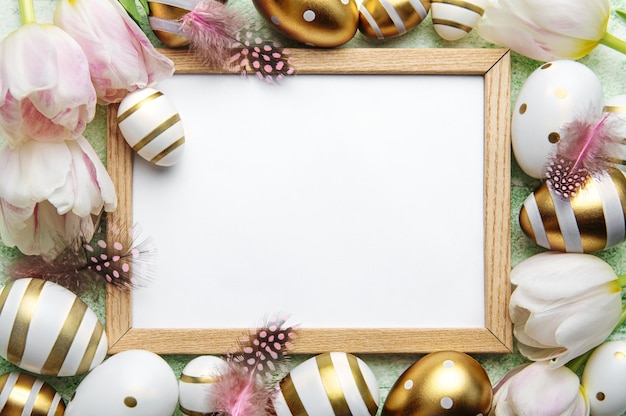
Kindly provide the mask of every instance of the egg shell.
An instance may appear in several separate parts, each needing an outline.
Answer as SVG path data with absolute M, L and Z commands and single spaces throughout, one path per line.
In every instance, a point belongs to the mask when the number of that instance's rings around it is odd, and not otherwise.
M 623 139 L 621 145 L 619 145 L 616 156 L 620 159 L 616 164 L 621 170 L 626 172 L 626 94 L 610 98 L 605 101 L 604 112 L 613 113 L 622 119 L 622 126 L 619 127 Z
M 208 402 L 207 398 L 211 391 L 213 385 L 219 375 L 224 374 L 228 364 L 221 358 L 214 356 L 204 355 L 206 356 L 199 356 L 189 361 L 183 369 L 179 381 L 179 404 L 181 412 L 185 415 L 193 416 L 194 415 L 211 413 L 216 411 L 215 407 Z
M 591 178 L 584 184 L 582 189 L 569 199 L 561 198 L 544 182 L 531 193 L 524 202 L 519 215 L 519 221 L 522 231 L 534 242 L 544 248 L 564 252 L 580 252 L 589 253 L 612 247 L 626 241 L 626 177 L 624 172 L 613 167 L 597 178 Z
M 581 383 L 589 400 L 591 415 L 596 416 L 618 416 L 626 412 L 626 341 L 617 340 L 603 343 L 594 350 L 585 365 L 581 379 Z
M 468 34 L 473 29 L 480 18 L 483 14 L 488 1 L 486 0 L 432 0 L 432 5 L 431 14 L 434 28 L 437 34 L 442 38 L 449 41 L 459 40 Z
M 427 16 L 431 6 L 430 0 L 363 0 L 359 7 L 359 31 L 369 37 L 381 39 L 395 37 L 403 35 L 421 23 Z
M 144 350 L 128 350 L 113 355 L 92 371 L 81 381 L 72 398 L 67 405 L 65 416 L 170 416 L 174 413 L 178 400 L 178 383 L 174 372 L 164 359 L 154 353 Z
M 491 383 L 485 370 L 476 360 L 464 353 L 453 351 L 441 351 L 427 354 L 413 364 L 399 377 L 390 390 L 380 416 L 409 416 L 476 415 L 487 415 L 491 409 L 493 395 Z
M 593 71 L 583 64 L 576 61 L 566 60 L 556 60 L 545 64 L 533 71 L 523 84 L 516 99 L 511 120 L 511 137 L 514 156 L 521 169 L 530 176 L 543 179 L 546 165 L 560 139 L 560 129 L 563 124 L 588 114 L 596 114 L 600 116 L 603 110 L 604 100 L 601 82 Z
M 182 158 L 185 141 L 184 129 L 181 118 L 175 107 L 171 102 L 162 92 L 152 88 L 143 88 L 128 94 L 119 104 L 117 118 L 119 129 L 129 146 L 143 158 L 159 166 L 170 166 L 176 164 Z
M 93 311 L 79 298 L 73 293 L 60 285 L 40 279 L 24 278 L 7 283 L 0 293 L 0 355 L 13 364 L 32 373 L 54 376 L 72 376 L 85 373 L 98 365 L 104 360 L 107 350 L 107 338 L 102 325 Z
M 161 1 L 147 1 L 149 9 L 148 16 L 148 21 L 156 37 L 168 47 L 176 48 L 185 46 L 189 44 L 189 40 L 181 33 L 179 20 L 186 14 L 191 11 L 200 0 L 165 0 Z
M 380 399 L 379 386 L 374 374 L 363 360 L 351 354 L 342 352 L 331 352 L 314 356 L 299 364 L 284 377 L 279 384 L 279 390 L 273 403 L 275 407 L 277 416 L 304 416 L 308 415 L 327 416 L 376 415 Z
M 60 395 L 46 382 L 29 374 L 14 371 L 0 376 L 0 414 L 5 415 L 57 416 L 64 416 L 65 409 L 65 405 Z
M 334 47 L 342 45 L 351 40 L 358 28 L 359 16 L 358 6 L 355 0 L 319 0 L 297 1 L 271 0 L 253 0 L 253 4 L 261 16 L 276 30 L 294 40 L 311 46 L 322 47 Z

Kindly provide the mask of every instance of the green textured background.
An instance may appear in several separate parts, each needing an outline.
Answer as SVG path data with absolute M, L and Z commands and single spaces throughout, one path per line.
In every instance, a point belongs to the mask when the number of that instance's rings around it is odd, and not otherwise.
M 374 48 L 446 48 L 491 47 L 495 46 L 484 41 L 473 32 L 460 41 L 450 42 L 442 40 L 435 32 L 429 15 L 425 21 L 402 37 L 381 41 L 367 38 L 358 33 L 353 39 L 341 47 Z M 520 230 L 517 219 L 521 203 L 540 182 L 525 175 L 513 161 L 511 182 L 512 186 L 511 209 L 511 258 L 513 267 L 522 260 L 542 250 L 527 239 Z M 626 56 L 600 45 L 589 55 L 579 61 L 592 69 L 601 80 L 606 98 L 626 93 Z M 397 378 L 406 368 L 418 359 L 421 355 L 410 354 L 402 355 L 390 354 L 386 355 L 359 355 L 376 373 L 381 390 L 382 401 Z M 484 367 L 494 383 L 511 368 L 525 361 L 518 353 L 508 354 L 472 354 Z M 524 81 L 541 63 L 512 53 L 511 107 Z M 96 117 L 89 125 L 85 134 L 104 161 L 105 155 L 106 108 L 98 107 Z M 17 0 L 0 0 L 0 36 L 4 36 L 19 26 L 19 12 Z M 92 285 L 80 291 L 79 295 L 104 323 L 104 286 Z M 611 264 L 618 274 L 626 274 L 626 247 L 623 245 L 594 254 Z M 84 376 L 59 378 L 41 377 L 55 388 L 67 401 Z M 613 10 L 608 31 L 622 38 L 626 38 L 626 22 L 616 15 L 615 10 L 626 9 L 626 0 L 611 0 Z M 229 7 L 236 9 L 251 22 L 264 23 L 249 0 L 229 0 Z M 34 0 L 38 22 L 51 22 L 56 0 Z M 18 254 L 16 250 L 3 246 L 0 242 L 0 284 L 7 280 L 5 268 Z M 171 366 L 177 376 L 193 356 L 173 355 L 164 357 Z M 0 374 L 17 369 L 12 364 L 0 359 Z M 301 46 L 275 33 L 275 38 L 285 46 Z M 455 251 L 464 248 L 452 246 L 440 247 L 453 257 Z M 625 331 L 621 329 L 612 335 L 611 339 L 626 339 Z M 309 356 L 293 356 L 291 365 L 294 366 Z M 148 27 L 142 26 L 153 41 L 158 44 Z M 458 273 L 464 273 L 461 266 Z M 177 410 L 176 415 L 182 414 Z

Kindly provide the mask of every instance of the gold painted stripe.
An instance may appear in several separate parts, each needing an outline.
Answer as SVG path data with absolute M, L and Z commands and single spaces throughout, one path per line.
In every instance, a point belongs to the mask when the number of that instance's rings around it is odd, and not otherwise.
M 358 363 L 358 359 L 354 356 L 349 354 L 347 356 L 350 369 L 354 380 L 359 391 L 360 395 L 368 409 L 369 414 L 373 416 L 376 415 L 378 408 L 378 404 L 374 398 L 368 386 L 365 378 Z
M 218 379 L 218 377 L 212 377 L 208 376 L 202 377 L 186 375 L 187 374 L 181 374 L 180 379 L 180 381 L 193 384 L 207 384 L 216 382 Z
M 163 95 L 161 91 L 155 91 L 154 93 L 145 97 L 130 107 L 128 109 L 118 116 L 118 124 L 122 122 L 129 117 L 136 111 L 141 107 L 147 103 Z
M 626 106 L 604 106 L 603 110 L 604 112 L 619 113 L 626 113 Z
M 33 278 L 29 283 L 20 302 L 19 309 L 20 313 L 17 315 L 12 328 L 8 343 L 7 360 L 15 365 L 20 366 L 22 358 L 24 353 L 29 326 L 38 302 L 39 297 L 44 286 L 45 280 Z
M 624 219 L 626 223 L 626 174 L 622 171 L 616 168 L 617 169 L 609 169 L 609 174 L 612 180 L 615 185 L 615 190 L 618 195 L 621 206 L 624 213 Z
M 432 21 L 434 25 L 435 24 L 447 26 L 456 28 L 466 32 L 467 33 L 469 33 L 473 28 L 469 26 L 451 20 L 445 19 L 434 19 L 433 17 Z
M 221 414 L 217 412 L 208 413 L 193 411 L 185 408 L 181 405 L 179 405 L 179 409 L 180 409 L 182 414 L 188 416 L 202 416 L 213 415 L 217 416 Z
M 11 390 L 9 397 L 5 406 L 6 409 L 16 409 L 16 413 L 7 413 L 7 415 L 12 416 L 14 415 L 21 416 L 22 412 L 21 410 L 27 402 L 29 396 L 32 390 L 33 385 L 36 379 L 32 376 L 22 373 L 18 373 L 14 384 Z M 4 409 L 2 414 L 4 415 Z
M 5 285 L 3 289 L 0 293 L 0 314 L 1 314 L 11 289 L 13 285 L 13 281 L 10 281 Z
M 37 394 L 34 404 L 33 403 L 32 415 L 48 415 L 49 411 L 51 410 L 56 393 L 52 388 L 47 388 L 43 384 L 42 387 Z
M 54 376 L 58 374 L 61 369 L 82 322 L 88 306 L 78 298 L 75 298 L 74 302 L 65 320 L 55 343 L 41 371 L 41 374 Z
M 76 374 L 82 374 L 87 372 L 90 368 L 102 338 L 103 334 L 103 326 L 97 320 L 93 331 L 86 350 L 81 361 L 77 370 Z
M 521 229 L 522 229 L 533 242 L 537 243 L 535 232 L 527 212 L 526 206 L 522 205 L 519 216 L 519 221 Z
M 280 389 L 282 393 L 289 410 L 293 416 L 304 416 L 309 415 L 305 408 L 299 396 L 292 379 L 290 374 L 287 374 L 280 383 Z
M 152 163 L 156 163 L 184 144 L 185 142 L 185 137 L 183 136 L 177 140 L 158 154 L 153 158 L 151 160 Z
M 133 150 L 138 151 L 140 150 L 161 134 L 179 121 L 180 121 L 180 114 L 176 113 L 162 123 L 150 132 L 133 146 L 132 145 Z
M 317 365 L 326 394 L 329 399 L 335 415 L 351 415 L 351 412 L 347 402 L 332 361 L 331 354 L 328 353 L 315 356 Z
M 560 227 L 556 213 L 556 208 L 553 201 L 547 184 L 544 184 L 535 190 L 535 197 L 546 235 L 551 249 L 561 251 L 565 251 L 565 242 Z
M 459 0 L 431 0 L 431 3 L 439 3 L 448 4 L 466 9 L 471 11 L 482 16 L 484 13 L 484 9 L 479 6 L 474 4 L 467 1 Z
M 602 200 L 603 197 L 594 179 L 589 179 L 575 197 L 571 198 L 570 202 L 580 234 L 581 243 L 585 252 L 590 252 L 600 250 L 606 247 L 608 237 L 606 229 L 607 226 L 604 211 Z

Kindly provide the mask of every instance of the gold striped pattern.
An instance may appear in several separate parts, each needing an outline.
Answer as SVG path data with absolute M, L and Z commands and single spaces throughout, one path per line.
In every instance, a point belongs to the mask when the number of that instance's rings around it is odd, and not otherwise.
M 207 413 L 194 411 L 187 409 L 182 406 L 179 405 L 179 409 L 180 409 L 182 414 L 186 416 L 202 416 L 213 415 L 217 416 L 220 414 L 216 412 L 214 413 Z
M 331 354 L 323 354 L 316 356 L 316 362 L 326 394 L 329 399 L 335 415 L 350 415 L 351 413 L 339 380 L 338 375 L 334 367 Z
M 88 344 L 88 347 L 84 353 L 76 373 L 81 374 L 85 373 L 90 370 L 91 367 L 96 354 L 100 343 L 104 334 L 104 328 L 98 321 L 97 323 Z
M 583 194 L 581 193 L 570 200 L 572 209 L 579 229 L 582 245 L 585 252 L 597 251 L 605 248 L 607 243 L 606 221 L 602 201 L 602 196 L 594 181 L 588 181 L 584 188 L 584 198 L 578 196 Z
M 472 27 L 462 24 L 458 22 L 447 19 L 442 19 L 432 18 L 432 21 L 434 25 L 442 25 L 456 28 L 468 33 L 472 30 Z
M 151 16 L 163 19 L 177 22 L 187 13 L 190 11 L 182 8 L 157 2 L 149 2 L 149 16 Z M 175 48 L 181 47 L 188 44 L 189 40 L 184 37 L 177 34 L 162 30 L 154 30 L 156 36 L 165 44 L 170 47 Z
M 482 16 L 484 13 L 484 9 L 477 5 L 467 1 L 459 0 L 431 0 L 431 3 L 438 3 L 447 4 L 459 7 L 473 12 Z
M 615 189 L 618 195 L 621 206 L 624 214 L 624 219 L 626 223 L 626 178 L 623 172 L 618 169 L 610 169 L 609 172 L 612 181 L 615 185 Z
M 368 409 L 369 414 L 373 416 L 377 413 L 378 408 L 378 404 L 374 398 L 368 386 L 360 367 L 359 366 L 357 357 L 349 354 L 347 356 L 350 369 L 354 380 L 359 391 L 360 395 Z
M 1 415 L 12 416 L 21 416 L 28 403 L 32 403 L 32 409 L 29 414 L 33 416 L 47 416 L 51 414 L 55 416 L 62 416 L 65 411 L 65 406 L 59 395 L 50 385 L 28 374 L 16 372 L 11 372 L 0 377 L 0 384 L 3 395 L 6 395 L 6 401 L 1 410 Z M 49 412 L 54 409 L 54 413 Z
M 280 389 L 291 414 L 294 416 L 304 416 L 308 415 L 308 414 L 299 396 L 292 379 L 290 374 L 288 374 L 280 381 Z
M 605 106 L 603 110 L 605 111 L 603 112 L 608 112 L 617 113 L 626 114 L 626 106 L 621 106 L 612 105 L 608 106 Z
M 204 377 L 196 376 L 191 376 L 183 373 L 180 377 L 180 381 L 183 382 L 193 384 L 209 384 L 213 383 L 217 381 L 217 377 L 212 377 L 208 376 Z
M 150 143 L 153 139 L 157 137 L 168 129 L 175 124 L 180 121 L 180 114 L 176 113 L 166 120 L 160 124 L 143 138 L 136 143 L 136 144 L 132 146 L 133 150 L 138 152 L 144 147 Z
M 525 206 L 523 204 L 520 210 L 519 219 L 520 227 L 524 232 L 533 242 L 537 243 L 537 239 L 531 222 L 527 211 Z
M 564 239 L 560 227 L 556 213 L 556 209 L 549 190 L 547 186 L 540 186 L 535 192 L 535 197 L 547 238 L 550 246 L 553 250 L 564 251 L 566 248 Z
M 68 352 L 74 340 L 87 310 L 87 305 L 78 298 L 75 298 L 74 302 L 66 318 L 59 335 L 41 371 L 41 374 L 48 375 L 57 375 L 65 361 Z
M 24 353 L 29 326 L 40 295 L 45 283 L 42 279 L 31 279 L 28 284 L 20 303 L 19 310 L 14 322 L 9 339 L 7 353 L 7 360 L 15 365 L 20 366 L 22 359 Z
M 118 119 L 118 124 L 124 121 L 140 108 L 147 103 L 158 98 L 163 95 L 160 91 L 155 91 L 155 92 L 145 97 L 130 107 L 128 109 L 118 116 L 117 121 Z
M 185 138 L 181 137 L 169 146 L 167 147 L 159 153 L 153 158 L 151 160 L 152 163 L 156 163 L 158 162 L 185 143 Z

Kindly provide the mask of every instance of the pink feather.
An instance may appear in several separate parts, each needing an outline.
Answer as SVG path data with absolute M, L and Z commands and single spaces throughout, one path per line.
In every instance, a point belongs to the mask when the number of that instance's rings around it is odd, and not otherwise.
M 622 120 L 611 113 L 605 113 L 599 118 L 592 116 L 574 120 L 561 127 L 560 140 L 553 156 L 549 161 L 546 167 L 546 176 L 547 182 L 557 195 L 567 199 L 573 197 L 585 184 L 591 178 L 603 172 L 612 164 L 618 160 L 619 145 L 622 141 Z
M 201 59 L 208 65 L 222 67 L 226 66 L 230 57 L 230 50 L 234 37 L 234 33 L 243 25 L 243 21 L 236 13 L 220 2 L 213 0 L 201 0 L 193 10 L 183 16 L 180 27 L 181 32 L 190 42 L 191 47 L 196 50 Z

